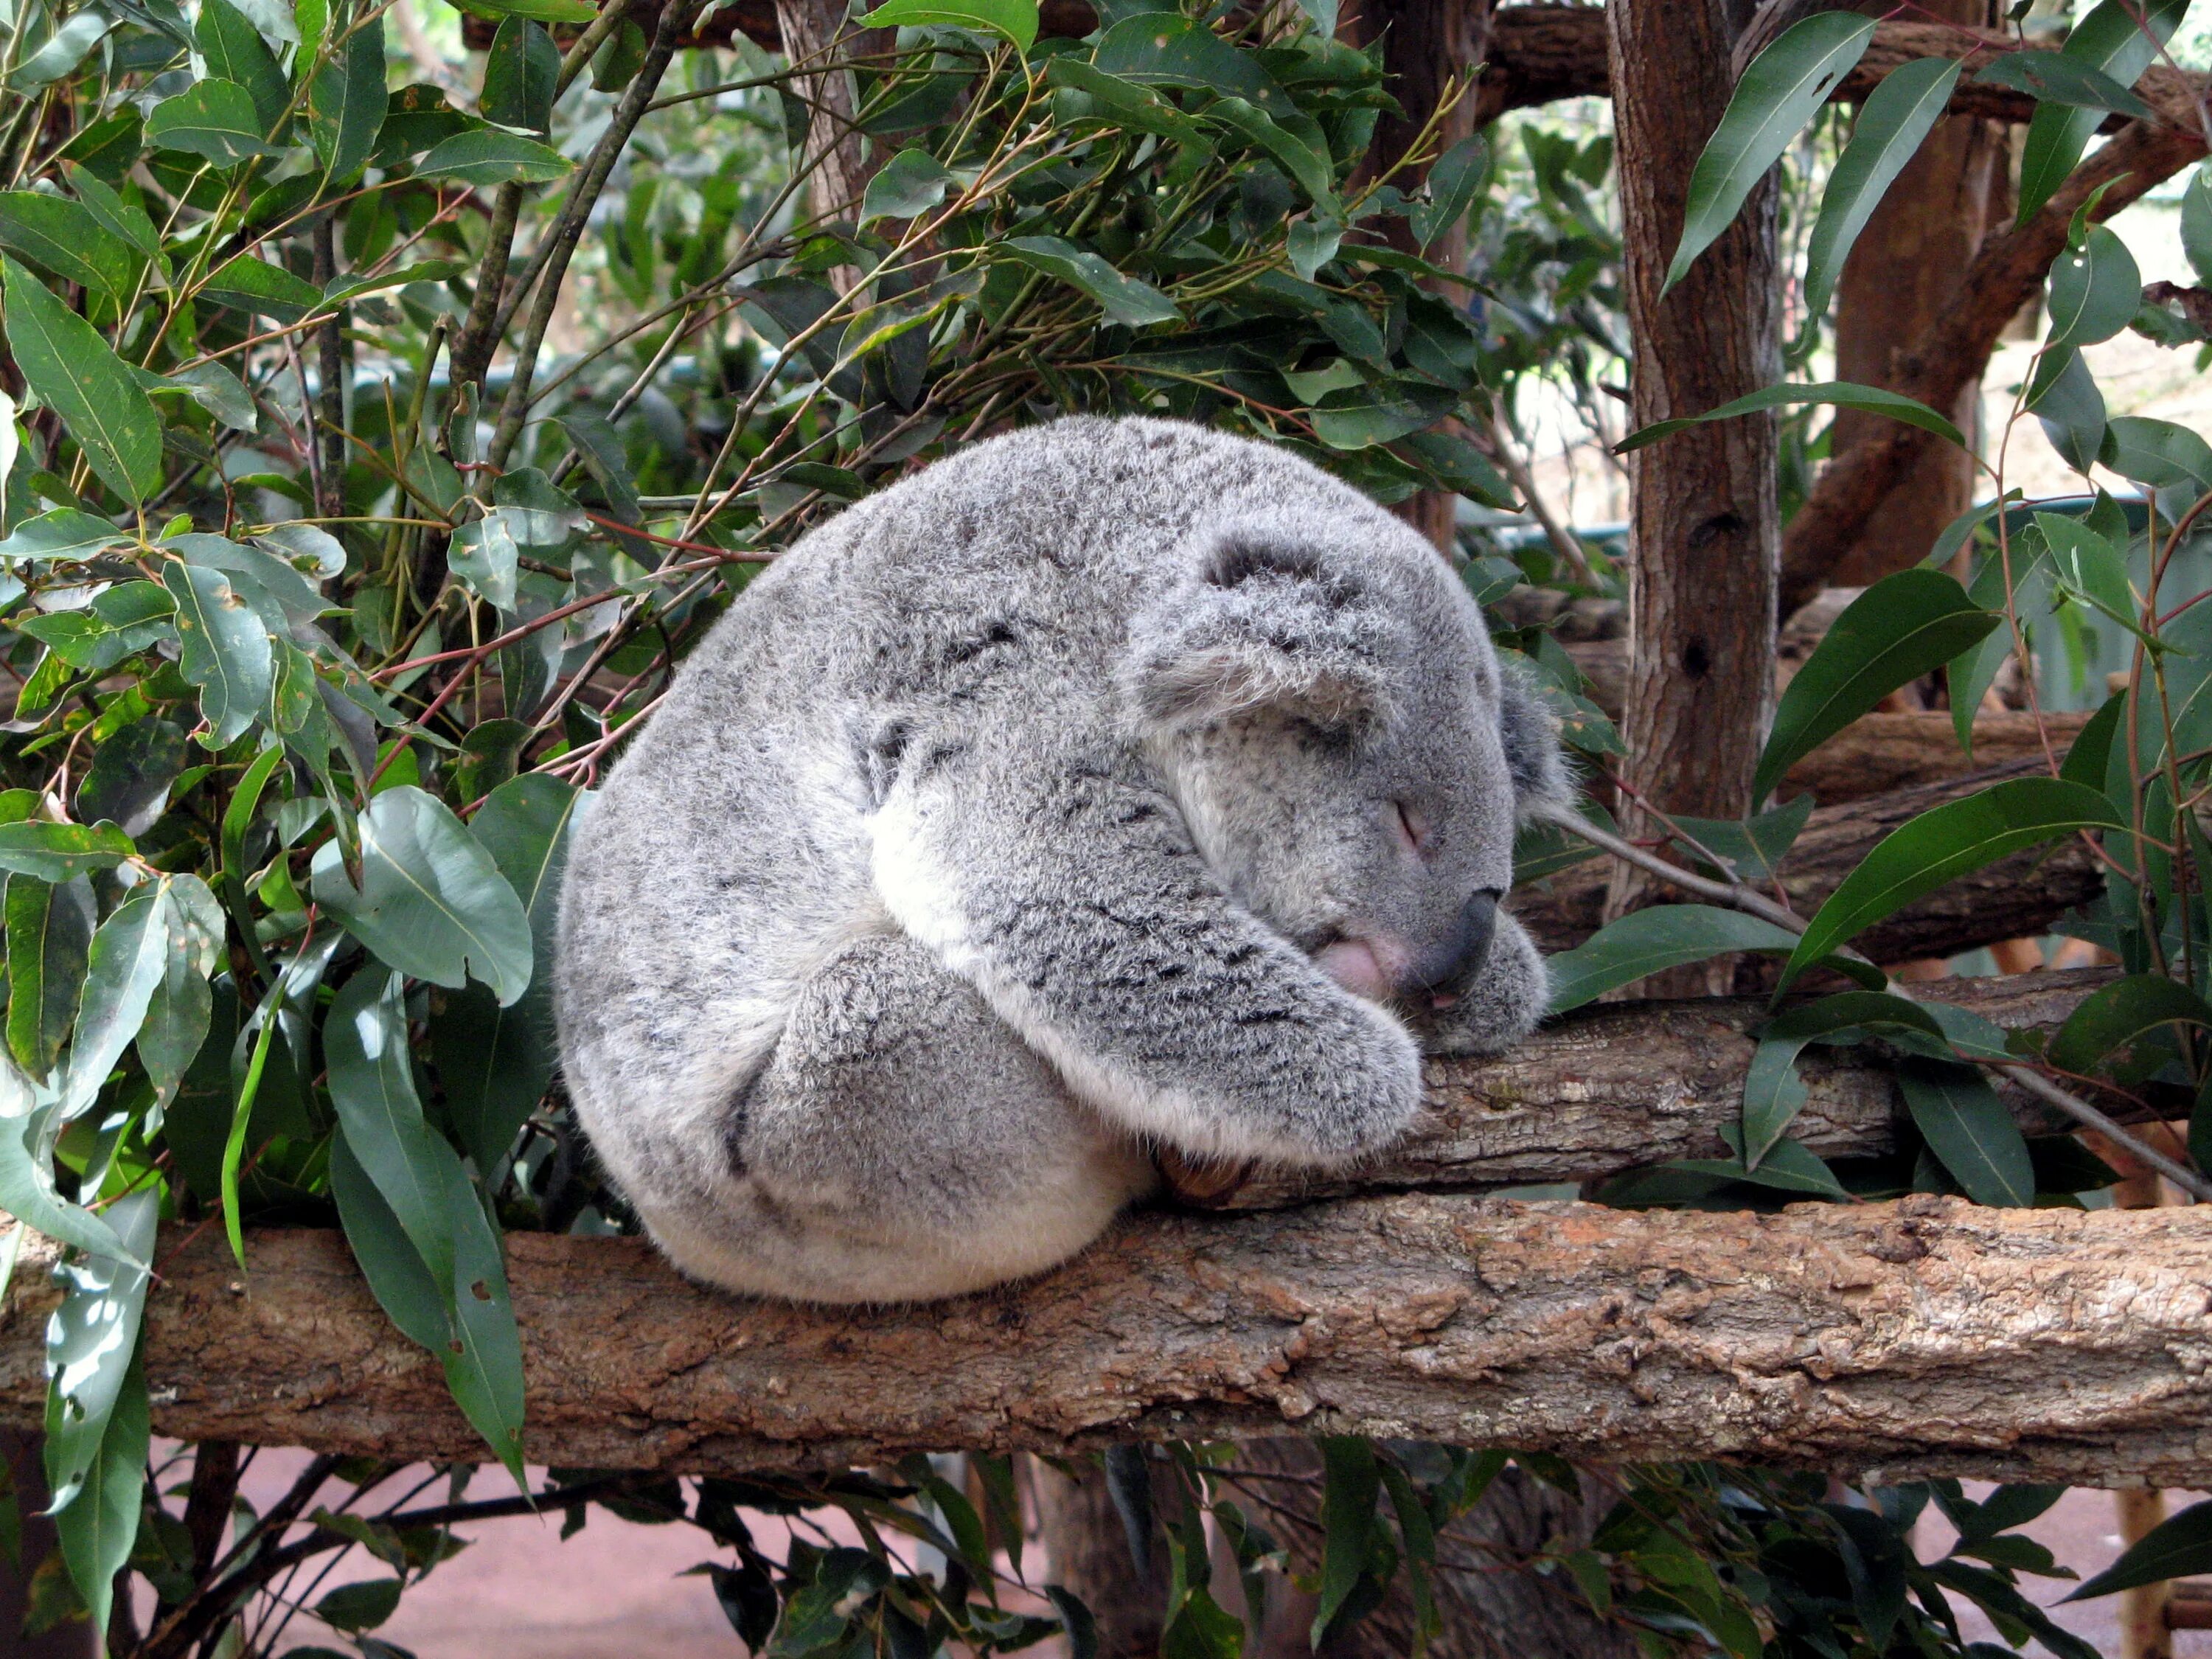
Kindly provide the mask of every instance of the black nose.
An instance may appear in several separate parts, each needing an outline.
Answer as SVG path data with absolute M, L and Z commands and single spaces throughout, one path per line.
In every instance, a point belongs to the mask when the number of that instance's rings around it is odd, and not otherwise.
M 1488 955 L 1495 929 L 1499 890 L 1478 890 L 1464 903 L 1450 936 L 1431 957 L 1420 963 L 1417 971 L 1423 989 L 1436 994 L 1454 994 L 1464 989 L 1480 971 Z

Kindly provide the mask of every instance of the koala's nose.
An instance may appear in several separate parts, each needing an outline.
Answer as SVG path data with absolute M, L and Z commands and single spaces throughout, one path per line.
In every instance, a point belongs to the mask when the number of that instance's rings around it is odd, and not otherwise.
M 1495 933 L 1498 900 L 1503 896 L 1498 890 L 1478 890 L 1466 902 L 1457 917 L 1452 934 L 1432 957 L 1420 963 L 1417 973 L 1423 988 L 1435 995 L 1450 996 L 1464 989 L 1479 973 L 1486 958 Z

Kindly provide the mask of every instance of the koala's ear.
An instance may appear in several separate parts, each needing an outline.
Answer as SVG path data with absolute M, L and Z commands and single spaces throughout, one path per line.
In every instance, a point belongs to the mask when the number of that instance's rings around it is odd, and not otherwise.
M 1389 717 L 1394 686 L 1412 652 L 1411 633 L 1381 587 L 1384 572 L 1350 550 L 1328 546 L 1286 526 L 1257 522 L 1224 526 L 1193 547 L 1182 579 L 1152 599 L 1134 620 L 1120 678 L 1133 707 L 1149 721 L 1179 726 L 1201 724 L 1245 711 L 1272 708 L 1334 728 Z
M 1526 822 L 1548 809 L 1566 808 L 1573 793 L 1574 778 L 1558 738 L 1556 724 L 1537 695 L 1527 671 L 1510 662 L 1499 665 L 1499 718 L 1502 747 L 1514 787 L 1517 816 Z

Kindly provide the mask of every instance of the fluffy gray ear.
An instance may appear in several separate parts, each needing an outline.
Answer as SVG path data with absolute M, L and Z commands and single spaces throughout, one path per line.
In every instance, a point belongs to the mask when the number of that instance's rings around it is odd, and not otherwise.
M 1499 678 L 1499 721 L 1503 750 L 1515 790 L 1517 817 L 1527 822 L 1548 809 L 1565 809 L 1573 795 L 1573 776 L 1558 737 L 1557 725 L 1536 693 L 1528 672 L 1514 662 L 1502 662 Z
M 1291 526 L 1255 520 L 1218 528 L 1192 547 L 1182 577 L 1137 616 L 1121 672 L 1124 691 L 1145 720 L 1173 726 L 1198 725 L 1245 711 L 1269 708 L 1336 728 L 1388 717 L 1394 686 L 1412 650 L 1412 635 L 1379 586 L 1381 572 L 1353 553 L 1325 544 Z

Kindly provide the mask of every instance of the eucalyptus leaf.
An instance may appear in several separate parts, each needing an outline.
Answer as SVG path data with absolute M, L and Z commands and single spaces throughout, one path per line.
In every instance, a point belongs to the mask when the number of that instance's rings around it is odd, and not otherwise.
M 60 416 L 101 481 L 128 501 L 137 504 L 158 488 L 161 475 L 161 422 L 145 393 L 105 339 L 87 322 L 61 304 L 39 281 L 11 259 L 0 259 L 5 273 L 5 337 L 18 368 L 38 396 Z

